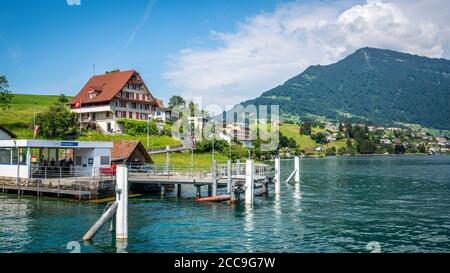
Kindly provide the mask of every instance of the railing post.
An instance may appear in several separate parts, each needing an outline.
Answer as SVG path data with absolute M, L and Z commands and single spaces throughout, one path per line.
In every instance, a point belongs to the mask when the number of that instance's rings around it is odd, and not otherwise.
M 281 192 L 281 174 L 280 163 L 280 159 L 281 158 L 277 157 L 275 159 L 275 179 L 274 177 L 275 183 L 275 194 L 280 194 Z
M 253 160 L 249 159 L 246 162 L 246 167 L 245 172 L 246 176 L 245 185 L 245 201 L 246 205 L 253 205 L 254 191 L 254 165 Z
M 59 177 L 61 180 L 62 176 L 62 168 L 60 165 L 59 170 Z
M 299 156 L 296 156 L 294 160 L 295 164 L 294 165 L 296 171 L 295 175 L 295 179 L 294 179 L 296 183 L 300 183 L 300 160 Z
M 241 160 L 237 159 L 236 166 L 236 175 L 240 175 L 240 161 Z
M 128 236 L 128 168 L 124 165 L 118 165 L 116 169 L 116 201 L 118 204 L 116 215 L 116 240 L 127 240 Z
M 44 178 L 47 179 L 47 167 L 44 167 Z

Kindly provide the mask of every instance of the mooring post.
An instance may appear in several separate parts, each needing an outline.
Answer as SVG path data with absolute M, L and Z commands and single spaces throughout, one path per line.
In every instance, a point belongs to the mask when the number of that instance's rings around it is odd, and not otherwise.
M 249 159 L 246 162 L 246 167 L 245 172 L 246 176 L 245 185 L 245 203 L 248 205 L 253 205 L 254 191 L 254 165 L 253 160 Z
M 294 180 L 296 183 L 300 183 L 300 160 L 299 156 L 295 156 L 294 163 L 295 161 L 294 168 L 295 166 L 295 171 L 296 171 Z
M 227 193 L 230 194 L 231 192 L 231 169 L 232 165 L 231 160 L 228 160 L 227 163 Z
M 275 176 L 274 180 L 275 184 L 275 194 L 280 194 L 281 192 L 281 176 L 280 163 L 280 159 L 281 158 L 277 157 L 275 159 Z
M 165 195 L 165 186 L 163 185 L 161 185 L 160 190 L 160 195 L 162 199 Z
M 236 180 L 232 180 L 231 182 L 230 197 L 230 204 L 237 204 L 238 200 L 239 200 L 239 196 L 236 190 Z
M 212 188 L 212 196 L 217 196 L 218 181 L 217 172 L 217 163 L 215 159 L 213 162 L 213 172 L 212 177 L 213 181 Z
M 116 201 L 118 204 L 116 215 L 116 240 L 127 240 L 128 236 L 128 169 L 126 165 L 117 165 L 116 172 Z

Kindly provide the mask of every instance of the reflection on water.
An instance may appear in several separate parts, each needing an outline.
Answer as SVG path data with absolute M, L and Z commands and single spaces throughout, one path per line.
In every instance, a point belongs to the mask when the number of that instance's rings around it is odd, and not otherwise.
M 245 204 L 244 228 L 244 236 L 246 240 L 245 245 L 245 251 L 248 252 L 254 252 L 255 250 L 253 246 L 253 236 L 254 236 L 253 232 L 255 228 L 254 217 L 254 208 L 253 206 L 249 204 Z
M 128 242 L 127 240 L 116 240 L 116 253 L 127 253 L 126 248 L 127 250 Z
M 234 206 L 223 203 L 197 203 L 192 200 L 176 200 L 172 193 L 167 192 L 168 198 L 161 200 L 159 194 L 129 200 L 129 238 L 125 244 L 116 241 L 107 224 L 90 244 L 81 243 L 81 252 L 370 252 L 366 245 L 378 243 L 381 252 L 450 252 L 450 157 L 343 157 L 341 158 L 307 159 L 301 161 L 301 184 L 281 184 L 281 195 L 274 196 L 272 188 L 270 197 L 256 197 L 253 207 L 246 207 L 244 203 Z M 0 195 L 0 252 L 71 252 L 67 247 L 69 242 L 78 241 L 103 212 L 105 204 L 83 203 L 42 198 L 28 197 L 19 199 L 14 195 Z M 293 161 L 285 159 L 282 163 L 282 181 L 286 179 L 292 169 Z M 195 190 L 190 191 L 187 187 L 183 187 L 183 196 L 195 197 Z

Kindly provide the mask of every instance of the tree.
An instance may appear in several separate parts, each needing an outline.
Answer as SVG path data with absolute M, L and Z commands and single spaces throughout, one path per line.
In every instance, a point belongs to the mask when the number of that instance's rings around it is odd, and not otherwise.
M 9 88 L 8 82 L 6 78 L 6 76 L 0 76 L 0 108 L 4 110 L 5 110 L 10 108 L 10 104 L 13 97 L 13 96 L 8 88 Z
M 303 123 L 300 128 L 300 132 L 298 132 L 302 135 L 311 135 L 312 129 L 312 124 L 310 123 Z
M 311 139 L 315 140 L 317 143 L 322 144 L 326 144 L 328 143 L 326 135 L 323 133 L 318 133 L 314 135 L 311 135 Z
M 168 108 L 171 109 L 172 109 L 176 106 L 179 105 L 183 105 L 185 104 L 185 100 L 180 96 L 172 96 L 169 100 Z
M 69 139 L 74 138 L 77 134 L 79 126 L 78 115 L 70 111 L 70 109 L 64 104 L 59 101 L 52 105 L 51 105 L 47 111 L 40 113 L 36 116 L 36 123 L 39 127 L 38 134 L 45 138 L 54 138 Z
M 118 72 L 120 72 L 120 69 L 114 69 L 110 71 L 105 71 L 105 74 L 113 73 Z
M 334 146 L 330 148 L 327 148 L 325 153 L 326 153 L 327 156 L 335 156 L 336 154 L 336 149 Z
M 364 139 L 360 139 L 358 142 L 358 149 L 359 153 L 364 154 L 373 154 L 375 151 L 375 147 L 373 143 L 369 140 Z
M 63 104 L 67 104 L 69 101 L 69 100 L 64 94 L 60 94 L 59 99 L 58 97 L 58 102 Z

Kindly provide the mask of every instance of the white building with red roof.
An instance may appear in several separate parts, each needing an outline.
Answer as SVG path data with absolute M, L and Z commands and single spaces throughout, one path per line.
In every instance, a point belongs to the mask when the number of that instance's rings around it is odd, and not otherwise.
M 149 117 L 155 119 L 164 121 L 170 117 L 170 112 L 164 106 L 162 102 L 154 97 L 137 71 L 133 70 L 127 71 L 119 71 L 93 76 L 85 85 L 81 90 L 69 103 L 73 112 L 80 114 L 83 127 L 88 128 L 97 129 L 104 132 L 117 133 L 123 133 L 123 128 L 117 123 L 117 119 L 127 118 L 127 119 L 147 121 Z

